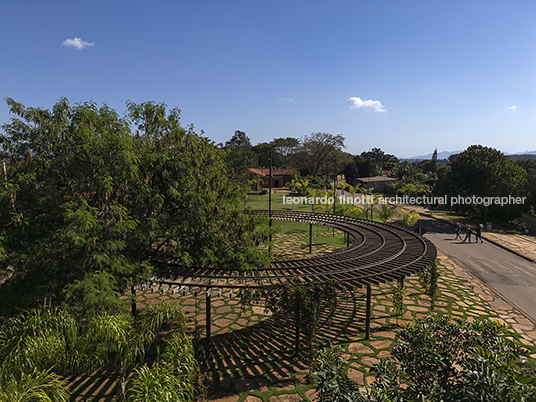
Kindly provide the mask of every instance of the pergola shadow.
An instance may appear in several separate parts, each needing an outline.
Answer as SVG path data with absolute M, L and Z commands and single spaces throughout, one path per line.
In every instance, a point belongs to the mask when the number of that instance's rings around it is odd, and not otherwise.
M 262 320 L 239 329 L 224 331 L 212 336 L 209 352 L 200 362 L 202 371 L 210 377 L 215 388 L 225 387 L 228 378 L 242 378 L 244 386 L 250 385 L 251 389 L 234 389 L 233 391 L 253 390 L 261 386 L 269 386 L 284 382 L 292 381 L 291 373 L 308 372 L 309 366 L 296 354 L 295 345 L 295 332 L 294 323 L 291 317 L 281 317 L 267 316 Z M 330 318 L 324 313 L 321 327 L 317 338 L 317 347 L 321 349 L 332 344 L 339 344 L 347 342 L 358 342 L 365 339 L 366 320 L 364 295 L 348 292 L 345 297 L 341 297 L 336 313 Z M 206 351 L 202 337 L 198 345 L 198 350 Z

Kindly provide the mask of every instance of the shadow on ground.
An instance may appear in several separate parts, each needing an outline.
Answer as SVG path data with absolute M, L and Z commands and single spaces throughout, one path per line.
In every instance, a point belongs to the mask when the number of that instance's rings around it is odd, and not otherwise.
M 259 389 L 266 392 L 271 386 L 280 389 L 286 384 L 306 384 L 305 374 L 310 370 L 303 358 L 296 355 L 294 322 L 287 317 L 266 316 L 263 320 L 238 330 L 229 330 L 212 337 L 208 356 L 204 353 L 200 362 L 202 371 L 206 376 L 206 385 L 210 391 L 209 396 L 220 394 L 224 391 L 232 394 Z M 318 347 L 322 348 L 331 345 L 363 341 L 365 334 L 365 295 L 358 293 L 349 293 L 340 297 L 339 305 L 334 316 L 330 319 L 325 315 L 318 339 Z M 196 344 L 199 351 L 205 351 L 206 341 L 204 328 L 197 327 L 202 334 Z M 391 315 L 375 312 L 375 318 L 391 318 Z M 300 346 L 304 347 L 304 340 L 302 335 Z

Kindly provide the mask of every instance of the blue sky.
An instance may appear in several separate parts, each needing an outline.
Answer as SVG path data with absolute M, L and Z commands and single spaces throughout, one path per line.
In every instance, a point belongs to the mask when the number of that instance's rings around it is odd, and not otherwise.
M 254 144 L 288 136 L 299 138 L 317 131 L 344 135 L 348 153 L 357 154 L 376 146 L 399 157 L 465 149 L 469 145 L 480 144 L 511 152 L 536 149 L 536 2 L 528 0 L 422 1 L 390 0 L 359 1 L 269 0 L 98 1 L 13 0 L 0 2 L 0 94 L 30 106 L 49 108 L 62 96 L 72 103 L 91 101 L 107 104 L 124 114 L 126 101 L 156 101 L 181 108 L 183 125 L 192 124 L 215 142 L 226 142 L 236 130 L 245 131 Z M 6 103 L 0 102 L 0 123 L 10 119 Z

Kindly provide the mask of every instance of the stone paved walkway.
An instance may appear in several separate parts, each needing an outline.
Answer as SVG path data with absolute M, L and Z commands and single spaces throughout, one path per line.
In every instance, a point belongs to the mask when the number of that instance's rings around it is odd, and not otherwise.
M 220 298 L 214 297 L 212 303 L 212 354 L 208 359 L 199 361 L 205 377 L 209 400 L 217 402 L 297 402 L 301 400 L 312 401 L 316 396 L 316 389 L 307 382 L 308 366 L 302 362 L 293 359 L 294 332 L 290 322 L 278 322 L 261 307 L 242 307 L 237 297 L 230 297 L 227 292 Z M 379 358 L 387 356 L 399 326 L 417 318 L 431 314 L 429 297 L 423 295 L 417 276 L 405 279 L 406 295 L 402 317 L 396 316 L 392 302 L 393 284 L 373 286 L 371 336 L 369 340 L 364 340 L 365 320 L 365 295 L 361 289 L 343 296 L 337 313 L 332 322 L 324 326 L 319 341 L 324 346 L 333 343 L 344 345 L 344 357 L 348 362 L 348 375 L 361 385 L 372 380 L 368 373 L 370 368 Z M 525 344 L 527 357 L 536 358 L 536 328 L 534 323 L 440 251 L 440 292 L 435 311 L 470 321 L 485 317 L 511 326 L 521 341 Z M 163 300 L 181 304 L 189 317 L 190 332 L 200 334 L 200 345 L 204 345 L 205 302 L 203 294 L 172 295 L 166 288 L 138 293 L 138 302 L 141 309 L 144 304 L 153 304 Z M 535 255 L 536 242 L 524 236 L 499 235 L 493 239 L 528 255 Z M 292 248 L 285 239 L 281 244 L 284 248 Z
M 501 234 L 495 233 L 483 233 L 483 238 L 511 251 L 531 261 L 536 262 L 536 240 L 534 237 L 525 235 Z
M 306 382 L 307 366 L 291 359 L 293 335 L 287 327 L 274 332 L 275 322 L 265 316 L 254 329 L 257 341 L 253 348 L 246 338 L 233 337 L 233 347 L 224 346 L 227 342 L 223 336 L 217 352 L 228 353 L 236 346 L 233 356 L 245 355 L 246 360 L 231 359 L 229 364 L 210 364 L 206 371 L 212 373 L 208 384 L 211 391 L 211 400 L 219 402 L 235 402 L 250 401 L 281 402 L 315 399 L 316 391 Z M 382 357 L 386 357 L 400 325 L 430 314 L 430 303 L 427 297 L 422 295 L 417 277 L 406 278 L 407 293 L 403 315 L 399 319 L 394 313 L 391 297 L 393 289 L 390 284 L 373 287 L 373 318 L 371 339 L 364 341 L 364 292 L 358 292 L 349 298 L 344 299 L 336 319 L 322 334 L 323 343 L 333 342 L 342 344 L 345 351 L 344 358 L 349 362 L 347 374 L 361 385 L 373 379 L 367 374 L 370 367 Z M 441 266 L 440 293 L 435 311 L 469 321 L 483 316 L 511 326 L 526 346 L 526 355 L 536 359 L 536 329 L 533 323 L 455 263 L 447 258 L 445 254 L 440 254 Z M 270 327 L 272 332 L 263 334 Z M 260 315 L 263 309 L 256 309 Z

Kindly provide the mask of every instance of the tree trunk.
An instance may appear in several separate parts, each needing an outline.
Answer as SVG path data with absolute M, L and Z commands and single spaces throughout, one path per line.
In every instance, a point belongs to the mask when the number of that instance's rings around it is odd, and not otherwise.
M 124 369 L 122 367 L 119 371 L 119 392 L 118 401 L 122 401 L 124 399 L 126 384 L 126 374 Z

